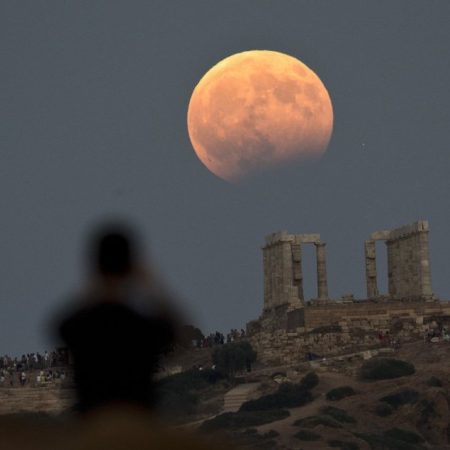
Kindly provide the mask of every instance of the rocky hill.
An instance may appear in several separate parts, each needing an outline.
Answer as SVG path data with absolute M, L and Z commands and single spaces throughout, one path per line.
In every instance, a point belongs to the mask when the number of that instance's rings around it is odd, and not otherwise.
M 252 394 L 253 398 L 267 398 L 279 391 L 283 383 L 298 384 L 304 375 L 313 369 L 317 373 L 319 381 L 310 391 L 313 396 L 301 406 L 293 407 L 279 405 L 276 409 L 287 411 L 284 417 L 273 416 L 274 421 L 261 401 L 260 409 L 256 408 L 251 413 L 243 411 L 246 407 L 241 405 L 241 412 L 234 413 L 236 421 L 229 413 L 209 421 L 210 425 L 202 428 L 224 431 L 244 448 L 297 449 L 315 449 L 340 448 L 345 450 L 368 449 L 449 449 L 450 423 L 450 346 L 447 342 L 433 343 L 416 342 L 409 344 L 398 350 L 386 349 L 369 360 L 364 360 L 371 355 L 362 353 L 334 359 L 301 364 L 297 367 L 285 368 L 266 368 L 253 374 L 249 381 L 259 381 L 261 387 Z M 379 379 L 389 375 L 390 368 L 382 367 L 381 375 L 376 373 L 376 369 L 386 358 L 408 362 L 412 369 L 410 374 L 394 373 L 395 378 Z M 362 367 L 368 367 L 374 374 L 374 380 L 361 378 Z
M 370 449 L 437 449 L 441 450 L 450 449 L 450 344 L 446 342 L 431 343 L 415 342 L 396 350 L 389 348 L 371 354 L 366 352 L 325 360 L 305 362 L 292 367 L 260 367 L 250 373 L 236 377 L 238 386 L 223 378 L 213 377 L 214 371 L 208 370 L 208 352 L 197 353 L 206 368 L 180 372 L 161 380 L 161 392 L 167 396 L 164 412 L 167 420 L 171 420 L 174 426 L 198 430 L 213 435 L 220 433 L 242 448 L 265 449 L 341 449 L 345 450 Z M 57 387 L 31 388 L 0 389 L 0 413 L 10 413 L 16 411 L 45 411 L 55 413 L 70 405 L 70 392 Z M 196 366 L 196 357 L 191 354 L 178 362 L 173 358 L 167 365 L 167 372 L 172 367 L 184 368 Z M 313 371 L 318 377 L 310 376 Z

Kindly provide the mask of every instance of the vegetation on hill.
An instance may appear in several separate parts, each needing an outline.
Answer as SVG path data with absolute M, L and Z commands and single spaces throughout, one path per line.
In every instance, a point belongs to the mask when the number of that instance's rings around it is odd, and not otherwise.
M 295 434 L 294 433 L 294 437 L 300 440 L 305 441 L 316 441 L 321 439 L 321 436 L 317 433 L 310 430 L 301 430 Z
M 246 401 L 240 408 L 241 411 L 262 411 L 280 408 L 291 408 L 301 406 L 312 401 L 313 397 L 310 391 L 305 389 L 299 384 L 283 383 L 274 394 L 265 395 L 255 400 Z
M 384 432 L 385 436 L 398 440 L 412 444 L 416 444 L 424 442 L 424 439 L 416 433 L 407 430 L 396 428 L 392 428 Z
M 181 327 L 180 334 L 180 345 L 186 348 L 192 348 L 193 341 L 200 341 L 204 339 L 204 336 L 200 329 L 192 325 L 185 325 Z
M 204 431 L 212 431 L 226 429 L 233 429 L 257 426 L 286 418 L 290 415 L 289 411 L 281 409 L 276 410 L 260 411 L 239 411 L 234 413 L 232 412 L 224 413 L 204 422 L 200 428 Z
M 326 395 L 326 399 L 332 401 L 337 401 L 349 396 L 355 395 L 356 393 L 352 387 L 350 386 L 342 386 L 329 390 Z
M 420 414 L 418 422 L 418 426 L 421 427 L 429 425 L 433 418 L 438 414 L 436 410 L 436 405 L 434 401 L 426 399 L 422 399 L 419 404 L 419 412 Z
M 397 428 L 393 428 L 384 432 L 383 434 L 355 433 L 355 436 L 366 441 L 372 449 L 379 450 L 423 450 L 426 448 L 421 445 L 423 438 L 415 433 Z
M 273 450 L 277 448 L 277 445 L 275 440 L 279 435 L 278 431 L 270 430 L 269 432 L 260 434 L 255 428 L 249 428 L 245 430 L 237 429 L 239 430 L 229 430 L 226 434 L 230 440 L 238 449 Z
M 388 404 L 393 408 L 396 409 L 406 404 L 413 404 L 417 402 L 419 397 L 419 393 L 415 390 L 411 389 L 404 389 L 394 393 L 380 398 L 380 401 L 384 402 Z
M 332 428 L 342 428 L 342 426 L 339 422 L 332 418 L 328 416 L 324 415 L 316 415 L 312 416 L 309 416 L 298 420 L 293 423 L 294 426 L 299 426 L 303 428 L 314 428 L 319 425 Z
M 210 385 L 215 383 L 224 377 L 218 371 L 211 369 L 200 370 L 196 369 L 192 369 L 187 371 L 181 372 L 164 378 L 157 382 L 157 387 L 161 389 L 169 389 L 172 391 L 187 391 L 200 390 Z
M 350 441 L 344 441 L 333 439 L 333 440 L 326 441 L 328 445 L 333 448 L 337 448 L 340 450 L 359 450 L 359 446 L 357 443 Z
M 256 360 L 257 355 L 249 342 L 245 341 L 229 343 L 215 347 L 212 355 L 213 361 L 218 371 L 229 377 L 233 377 L 236 373 L 236 372 L 245 370 L 249 371 L 251 370 L 251 366 Z
M 381 403 L 377 405 L 375 409 L 375 414 L 379 416 L 380 417 L 387 417 L 391 415 L 393 413 L 394 409 L 389 405 L 384 403 Z
M 319 380 L 317 374 L 311 372 L 302 378 L 301 382 L 297 384 L 289 383 L 285 383 L 281 384 L 275 393 L 263 396 L 255 400 L 251 400 L 243 403 L 240 409 L 242 411 L 262 411 L 280 408 L 291 408 L 301 406 L 310 402 L 313 400 L 313 396 L 310 390 L 318 384 Z
M 258 399 L 245 402 L 241 407 L 239 411 L 234 413 L 230 412 L 219 415 L 203 423 L 201 430 L 211 431 L 222 429 L 239 429 L 251 426 L 257 426 L 274 421 L 283 419 L 289 416 L 289 412 L 285 408 L 297 407 L 309 402 L 313 399 L 310 390 L 318 384 L 319 380 L 317 374 L 311 372 L 302 378 L 300 383 L 296 384 L 290 383 L 284 383 L 280 385 L 275 393 L 263 396 Z
M 330 406 L 326 406 L 321 409 L 321 413 L 328 416 L 341 423 L 345 423 L 354 424 L 356 423 L 356 419 L 355 419 L 344 410 L 339 408 L 337 408 Z
M 430 377 L 426 382 L 428 386 L 433 387 L 442 387 L 443 385 L 442 381 L 438 378 L 434 376 Z
M 368 381 L 391 379 L 411 375 L 415 373 L 415 369 L 414 365 L 408 362 L 392 358 L 374 358 L 362 364 L 359 374 L 361 379 Z
M 193 369 L 188 371 L 183 372 L 164 378 L 156 383 L 156 388 L 160 406 L 163 411 L 168 412 L 175 417 L 179 417 L 190 414 L 195 414 L 200 404 L 200 394 L 204 401 L 205 395 L 205 390 L 215 385 L 223 376 L 215 370 L 201 370 Z
M 303 388 L 308 390 L 312 389 L 317 386 L 319 382 L 319 378 L 317 374 L 314 372 L 309 372 L 301 379 L 300 384 Z

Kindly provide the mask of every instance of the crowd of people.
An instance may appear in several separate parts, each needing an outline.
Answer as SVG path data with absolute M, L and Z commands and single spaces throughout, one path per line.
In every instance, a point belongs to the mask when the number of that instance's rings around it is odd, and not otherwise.
M 447 326 L 440 324 L 435 324 L 434 326 L 430 326 L 426 328 L 423 334 L 423 341 L 426 343 L 434 343 L 443 341 L 450 342 L 450 330 Z M 380 343 L 385 345 L 390 346 L 396 349 L 400 348 L 401 344 L 399 337 L 390 336 L 389 331 L 384 332 L 386 333 L 380 332 L 378 336 Z
M 223 345 L 226 343 L 231 343 L 236 341 L 246 336 L 245 330 L 231 329 L 230 332 L 225 335 L 218 331 L 211 333 L 207 336 L 205 336 L 201 339 L 194 339 L 192 343 L 193 347 L 200 348 L 207 348 L 212 347 L 218 345 Z
M 13 357 L 6 355 L 0 357 L 0 386 L 6 386 L 10 387 L 19 386 L 23 386 L 31 384 L 35 385 L 39 385 L 57 380 L 65 380 L 68 372 L 65 368 L 68 364 L 68 352 L 64 349 L 59 349 L 50 352 L 48 351 L 24 354 L 20 357 Z
M 10 387 L 31 385 L 37 386 L 59 380 L 64 381 L 67 377 L 67 369 L 69 364 L 68 351 L 62 348 L 52 351 L 36 352 L 24 354 L 20 357 L 12 357 L 8 355 L 0 356 L 0 387 Z M 246 337 L 246 333 L 244 329 L 232 329 L 225 335 L 218 331 L 211 333 L 207 336 L 192 341 L 192 346 L 196 348 L 209 348 L 216 346 L 234 342 Z
M 67 365 L 68 361 L 68 355 L 66 349 L 59 349 L 49 352 L 46 349 L 42 354 L 38 352 L 34 353 L 24 354 L 20 357 L 11 357 L 7 355 L 0 357 L 0 370 L 6 369 L 7 370 L 11 370 L 15 372 L 22 371 L 36 370 Z
M 391 347 L 396 350 L 400 349 L 401 345 L 401 342 L 399 337 L 395 337 L 390 334 L 389 331 L 380 331 L 378 334 L 378 339 L 380 344 L 383 346 Z
M 5 369 L 0 369 L 0 387 L 10 387 L 31 385 L 36 386 L 47 384 L 57 380 L 64 381 L 67 376 L 67 371 L 63 369 L 59 370 L 50 369 L 48 370 L 41 370 L 34 373 L 23 370 L 16 372 Z
M 432 343 L 443 341 L 450 341 L 450 331 L 448 327 L 446 326 L 440 326 L 438 325 L 434 327 L 430 327 L 425 331 L 424 336 L 424 342 L 434 342 Z

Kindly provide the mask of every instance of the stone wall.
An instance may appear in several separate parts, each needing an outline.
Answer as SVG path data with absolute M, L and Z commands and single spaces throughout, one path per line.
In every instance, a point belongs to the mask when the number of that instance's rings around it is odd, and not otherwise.
M 450 302 L 390 301 L 381 302 L 361 301 L 347 304 L 335 302 L 325 305 L 304 307 L 294 327 L 289 327 L 289 316 L 296 313 L 292 312 L 277 316 L 270 314 L 263 315 L 259 320 L 248 323 L 248 331 L 252 345 L 258 353 L 258 359 L 264 363 L 281 364 L 295 364 L 305 360 L 305 356 L 309 351 L 322 356 L 331 356 L 355 352 L 378 347 L 384 345 L 379 339 L 380 332 L 404 341 L 422 339 L 425 332 L 432 324 L 450 324 Z

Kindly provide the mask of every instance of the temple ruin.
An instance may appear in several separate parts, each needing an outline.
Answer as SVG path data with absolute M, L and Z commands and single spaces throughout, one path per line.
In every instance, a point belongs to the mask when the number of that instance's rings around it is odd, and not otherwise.
M 450 327 L 450 302 L 438 300 L 432 293 L 428 242 L 429 226 L 427 221 L 422 220 L 396 229 L 373 232 L 364 244 L 365 267 L 367 294 L 366 299 L 354 299 L 352 295 L 335 299 L 329 298 L 328 292 L 326 258 L 326 246 L 319 234 L 289 234 L 285 232 L 273 233 L 266 237 L 263 249 L 264 279 L 264 301 L 262 314 L 257 320 L 247 323 L 247 332 L 262 361 L 288 363 L 303 360 L 305 352 L 312 351 L 322 355 L 332 355 L 379 346 L 378 333 L 388 332 L 404 340 L 421 338 L 425 329 L 445 323 Z M 316 246 L 317 286 L 317 297 L 310 299 L 304 299 L 302 263 L 302 247 L 310 243 Z M 388 294 L 380 295 L 377 284 L 376 242 L 381 240 L 386 244 L 388 272 Z
M 379 240 L 385 241 L 387 247 L 388 263 L 388 296 L 393 299 L 412 298 L 432 299 L 431 278 L 429 260 L 428 238 L 429 226 L 427 221 L 419 221 L 410 225 L 387 231 L 379 231 L 372 233 L 371 238 L 365 242 L 367 297 L 372 298 L 378 297 L 375 242 Z
M 319 234 L 304 234 L 294 235 L 279 231 L 266 237 L 266 244 L 263 248 L 264 278 L 264 310 L 268 311 L 279 306 L 287 306 L 291 309 L 303 306 L 304 302 L 302 263 L 302 244 L 314 244 L 316 248 L 317 274 L 317 299 L 328 299 L 328 291 L 326 265 L 326 256 L 325 243 L 321 241 Z

